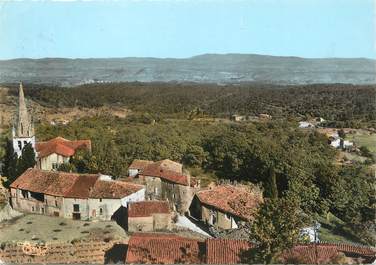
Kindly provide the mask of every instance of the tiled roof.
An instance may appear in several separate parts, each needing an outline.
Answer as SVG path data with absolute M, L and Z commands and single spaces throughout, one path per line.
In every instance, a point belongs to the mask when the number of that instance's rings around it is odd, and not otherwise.
M 137 160 L 133 160 L 133 161 L 129 167 L 127 168 L 132 169 L 137 169 L 142 171 L 144 168 L 153 163 L 154 163 L 153 161 L 145 160 L 141 160 L 135 159 Z
M 78 140 L 72 141 L 65 139 L 61 137 L 57 137 L 55 138 L 45 142 L 37 142 L 35 148 L 36 146 L 36 150 L 38 153 L 38 157 L 45 157 L 49 155 L 54 153 L 67 157 L 74 155 L 75 151 L 82 148 L 82 149 L 91 150 L 91 141 L 89 140 Z
M 258 206 L 263 200 L 261 193 L 249 191 L 246 186 L 236 186 L 225 184 L 227 185 L 223 185 L 217 186 L 211 189 L 203 190 L 198 192 L 197 196 L 201 203 L 215 208 L 219 210 L 239 217 L 243 219 L 248 220 L 252 218 Z
M 131 194 L 143 188 L 143 186 L 135 184 L 117 181 L 110 181 L 100 180 L 98 174 L 81 174 L 52 171 L 45 171 L 33 168 L 27 170 L 13 182 L 9 187 L 19 189 L 35 192 L 56 196 L 72 198 L 122 198 Z
M 117 181 L 113 181 L 97 180 L 94 185 L 93 189 L 90 193 L 90 198 L 123 198 L 144 188 L 144 186 L 127 182 Z
M 166 214 L 170 213 L 169 206 L 167 202 L 165 201 L 142 201 L 140 202 L 133 202 L 129 204 L 128 209 L 128 217 L 145 217 L 152 216 L 152 214 L 158 214 L 162 213 Z
M 245 252 L 249 250 L 252 244 L 244 240 L 220 239 L 206 239 L 206 263 L 211 264 L 233 264 L 246 263 Z
M 128 248 L 125 262 L 130 263 L 164 264 L 189 263 L 201 263 L 200 242 L 196 240 L 186 238 L 171 234 L 158 234 L 148 233 L 144 234 L 138 233 L 130 237 L 128 244 Z
M 169 160 L 160 160 L 162 161 L 155 162 L 151 164 L 150 164 L 143 169 L 141 173 L 143 176 L 147 176 L 158 177 L 167 181 L 178 184 L 187 186 L 191 184 L 189 183 L 188 182 L 188 177 L 182 173 L 182 165 L 176 162 Z

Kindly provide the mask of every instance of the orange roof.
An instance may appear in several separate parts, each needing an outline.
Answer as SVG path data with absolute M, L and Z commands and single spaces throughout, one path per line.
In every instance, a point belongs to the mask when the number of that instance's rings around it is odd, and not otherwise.
M 141 233 L 135 233 L 129 240 L 125 263 L 136 263 L 159 264 L 193 263 L 201 263 L 202 254 L 199 247 L 201 243 L 197 240 L 186 238 L 171 234 Z
M 142 170 L 141 175 L 146 176 L 158 177 L 162 179 L 166 180 L 170 182 L 187 186 L 191 184 L 187 182 L 189 181 L 187 176 L 182 174 L 182 165 L 176 162 L 166 159 L 167 160 L 162 160 L 148 165 Z
M 11 188 L 19 189 L 46 194 L 56 196 L 72 198 L 123 198 L 143 188 L 143 186 L 119 181 L 105 181 L 99 179 L 100 175 L 98 174 L 81 174 L 52 171 L 45 171 L 33 168 L 29 168 L 10 185 Z
M 97 181 L 96 181 L 92 190 L 90 194 L 90 198 L 123 198 L 144 188 L 144 186 L 127 182 L 119 181 L 109 181 L 99 180 Z
M 165 201 L 143 201 L 139 202 L 133 202 L 128 205 L 128 217 L 145 217 L 152 216 L 152 214 L 166 214 L 170 213 L 169 206 L 167 202 Z
M 196 194 L 201 203 L 215 208 L 219 210 L 239 217 L 245 220 L 251 219 L 256 210 L 258 206 L 263 200 L 261 193 L 250 192 L 246 186 L 221 185 L 210 189 L 200 191 Z
M 206 263 L 211 264 L 233 264 L 246 263 L 245 252 L 249 250 L 252 244 L 244 240 L 219 239 L 206 239 Z
M 155 162 L 147 160 L 141 160 L 135 159 L 137 160 L 133 160 L 133 161 L 129 167 L 127 168 L 131 169 L 135 169 L 142 170 L 149 165 Z
M 49 155 L 54 153 L 67 157 L 69 157 L 75 154 L 76 150 L 81 149 L 91 150 L 91 141 L 89 140 L 80 140 L 72 141 L 65 139 L 61 137 L 57 137 L 55 138 L 45 142 L 37 142 L 36 145 L 36 150 L 38 154 L 38 157 L 45 157 Z

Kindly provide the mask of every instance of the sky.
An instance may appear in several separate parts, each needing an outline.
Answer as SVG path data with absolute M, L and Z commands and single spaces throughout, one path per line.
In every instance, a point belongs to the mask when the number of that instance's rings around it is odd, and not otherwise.
M 354 58 L 362 57 L 376 59 L 376 13 L 374 0 L 187 0 L 120 0 L 84 1 L 62 0 L 58 1 L 0 0 L 0 59 L 57 57 L 78 58 L 135 57 L 184 58 L 206 53 L 246 53 L 315 58 L 334 57 Z

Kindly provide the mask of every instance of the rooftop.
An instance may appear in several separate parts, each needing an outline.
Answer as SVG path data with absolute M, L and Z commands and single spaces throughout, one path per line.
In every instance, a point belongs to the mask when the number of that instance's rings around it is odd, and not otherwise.
M 206 263 L 211 264 L 235 264 L 246 263 L 244 256 L 245 252 L 249 250 L 252 244 L 244 240 L 220 239 L 206 239 Z
M 166 214 L 170 213 L 168 202 L 164 201 L 143 201 L 139 202 L 133 202 L 129 204 L 128 209 L 128 217 L 146 217 L 151 216 L 154 214 Z
M 35 147 L 38 154 L 38 157 L 44 157 L 49 156 L 49 155 L 54 153 L 67 157 L 69 157 L 75 154 L 76 150 L 80 149 L 91 150 L 91 141 L 89 140 L 78 140 L 72 141 L 65 139 L 61 137 L 56 137 L 56 138 L 43 142 L 37 142 Z
M 131 169 L 137 169 L 142 171 L 146 167 L 151 164 L 155 162 L 148 160 L 141 160 L 135 159 L 128 168 Z
M 141 185 L 118 181 L 108 181 L 100 180 L 100 174 L 82 174 L 53 171 L 45 171 L 33 168 L 29 168 L 10 185 L 11 188 L 19 189 L 56 196 L 72 198 L 123 198 L 143 188 L 143 186 Z
M 245 220 L 250 220 L 253 216 L 258 206 L 263 200 L 261 192 L 250 191 L 248 187 L 241 185 L 236 186 L 227 184 L 226 185 L 222 185 L 209 189 L 200 191 L 196 194 L 201 203 L 215 208 L 226 213 L 229 213 Z
M 192 263 L 201 263 L 201 258 L 203 253 L 200 252 L 200 242 L 197 240 L 186 238 L 171 234 L 143 233 L 137 233 L 130 237 L 128 244 L 128 248 L 125 263 L 137 263 L 160 264 Z

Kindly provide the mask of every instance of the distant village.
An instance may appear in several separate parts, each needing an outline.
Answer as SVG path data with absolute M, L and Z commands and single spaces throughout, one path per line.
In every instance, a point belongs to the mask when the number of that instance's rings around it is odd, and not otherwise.
M 112 176 L 100 174 L 82 174 L 58 171 L 59 167 L 70 160 L 78 150 L 91 151 L 91 139 L 70 140 L 58 137 L 42 142 L 38 141 L 30 115 L 26 106 L 22 83 L 19 88 L 19 101 L 16 122 L 12 132 L 13 150 L 20 156 L 25 145 L 31 144 L 36 154 L 36 166 L 27 170 L 10 184 L 9 199 L 12 208 L 20 212 L 96 222 L 112 220 L 131 234 L 124 257 L 123 263 L 157 263 L 162 264 L 185 263 L 234 264 L 247 262 L 247 254 L 252 248 L 252 243 L 243 238 L 237 236 L 237 232 L 247 230 L 247 223 L 252 219 L 263 199 L 262 191 L 256 187 L 232 182 L 213 183 L 203 189 L 199 179 L 192 176 L 180 163 L 167 159 L 156 161 L 145 160 L 141 157 L 135 157 L 128 169 L 128 177 L 113 180 Z M 353 259 L 361 259 L 366 263 L 375 261 L 375 251 L 366 247 L 338 244 L 326 244 L 319 241 L 319 236 L 313 227 L 307 227 L 300 232 L 307 238 L 307 244 L 297 245 L 290 251 L 283 254 L 283 261 L 288 263 L 299 257 L 308 264 L 316 263 L 318 258 L 324 264 L 340 252 Z M 342 138 L 337 131 L 328 132 L 328 141 L 331 146 L 348 150 L 355 148 L 353 143 Z M 178 226 L 204 235 L 206 239 L 201 241 L 173 233 Z M 323 120 L 299 122 L 299 127 L 303 129 L 318 127 Z M 239 121 L 251 119 L 245 116 L 233 115 L 232 120 Z M 252 118 L 271 119 L 271 115 L 263 114 Z M 0 252 L 0 260 L 5 259 Z M 221 237 L 226 234 L 226 238 Z

